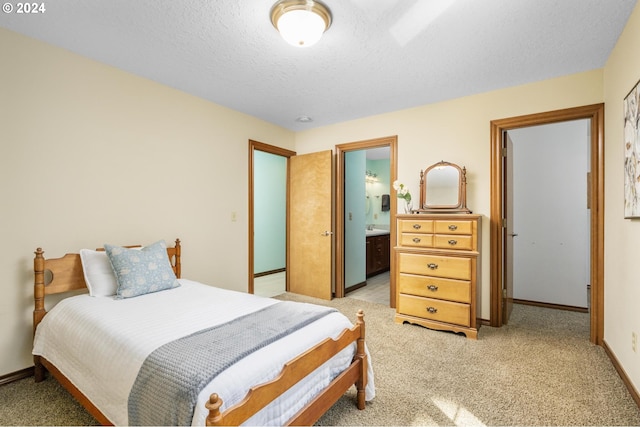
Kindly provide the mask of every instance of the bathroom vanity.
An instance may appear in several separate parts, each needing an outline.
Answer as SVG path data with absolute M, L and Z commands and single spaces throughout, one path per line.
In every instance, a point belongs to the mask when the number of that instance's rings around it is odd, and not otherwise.
M 390 236 L 389 231 L 381 230 L 377 232 L 373 230 L 371 231 L 367 231 L 366 244 L 366 276 L 367 278 L 389 270 L 390 268 Z

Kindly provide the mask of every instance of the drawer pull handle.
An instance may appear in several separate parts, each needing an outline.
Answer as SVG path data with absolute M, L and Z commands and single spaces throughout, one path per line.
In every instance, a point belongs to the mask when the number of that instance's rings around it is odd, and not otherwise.
M 427 289 L 433 292 L 436 292 L 438 290 L 438 286 L 434 285 L 431 285 L 427 286 Z
M 429 306 L 429 307 L 426 308 L 426 312 L 427 311 L 432 314 L 437 313 L 437 308 Z
M 415 224 L 414 223 L 413 228 L 417 230 L 421 229 L 421 225 L 419 224 Z
M 421 239 L 416 237 L 417 238 L 413 238 L 413 242 L 416 243 L 420 243 Z
M 452 239 L 448 241 L 449 244 L 453 246 L 455 246 L 457 243 L 457 241 L 453 239 Z
M 454 231 L 457 230 L 457 226 L 453 224 L 451 225 L 449 225 L 448 228 L 450 231 Z
M 427 263 L 427 267 L 432 270 L 434 270 L 438 268 L 438 264 L 432 263 L 428 264 Z

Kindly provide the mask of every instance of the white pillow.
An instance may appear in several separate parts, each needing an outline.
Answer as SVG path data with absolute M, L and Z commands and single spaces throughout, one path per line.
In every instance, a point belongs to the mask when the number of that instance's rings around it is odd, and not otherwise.
M 112 296 L 116 295 L 118 285 L 117 280 L 106 252 L 87 249 L 81 249 L 80 254 L 85 280 L 90 296 Z

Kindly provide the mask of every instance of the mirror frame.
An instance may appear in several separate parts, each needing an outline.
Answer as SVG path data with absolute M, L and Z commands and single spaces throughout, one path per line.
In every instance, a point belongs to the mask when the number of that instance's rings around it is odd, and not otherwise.
M 466 206 L 466 167 L 460 167 L 456 164 L 444 161 L 441 161 L 428 167 L 420 172 L 420 202 L 419 209 L 415 210 L 416 213 L 472 213 Z M 458 189 L 458 203 L 453 205 L 431 205 L 427 204 L 427 175 L 433 168 L 448 166 L 453 167 L 459 172 Z

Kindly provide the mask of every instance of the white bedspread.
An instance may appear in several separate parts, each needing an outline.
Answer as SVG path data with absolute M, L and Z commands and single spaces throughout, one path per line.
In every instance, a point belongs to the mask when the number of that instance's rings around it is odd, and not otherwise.
M 179 278 L 182 287 L 122 300 L 116 300 L 110 297 L 75 296 L 62 300 L 46 315 L 36 330 L 33 354 L 42 356 L 51 362 L 115 425 L 128 425 L 127 406 L 128 396 L 139 369 L 147 356 L 158 347 L 166 343 L 199 330 L 227 322 L 232 319 L 278 302 L 277 300 L 217 288 Z M 224 400 L 223 410 L 244 398 L 250 386 L 269 381 L 278 375 L 284 363 L 329 336 L 336 338 L 343 329 L 351 326 L 353 322 L 340 313 L 333 313 L 252 354 L 221 373 L 200 393 L 192 425 L 204 425 L 207 414 L 204 404 L 214 391 Z M 354 344 L 336 356 L 248 421 L 247 425 L 281 425 L 289 419 L 351 362 L 356 349 Z M 369 362 L 366 400 L 372 400 L 375 394 L 373 372 Z

